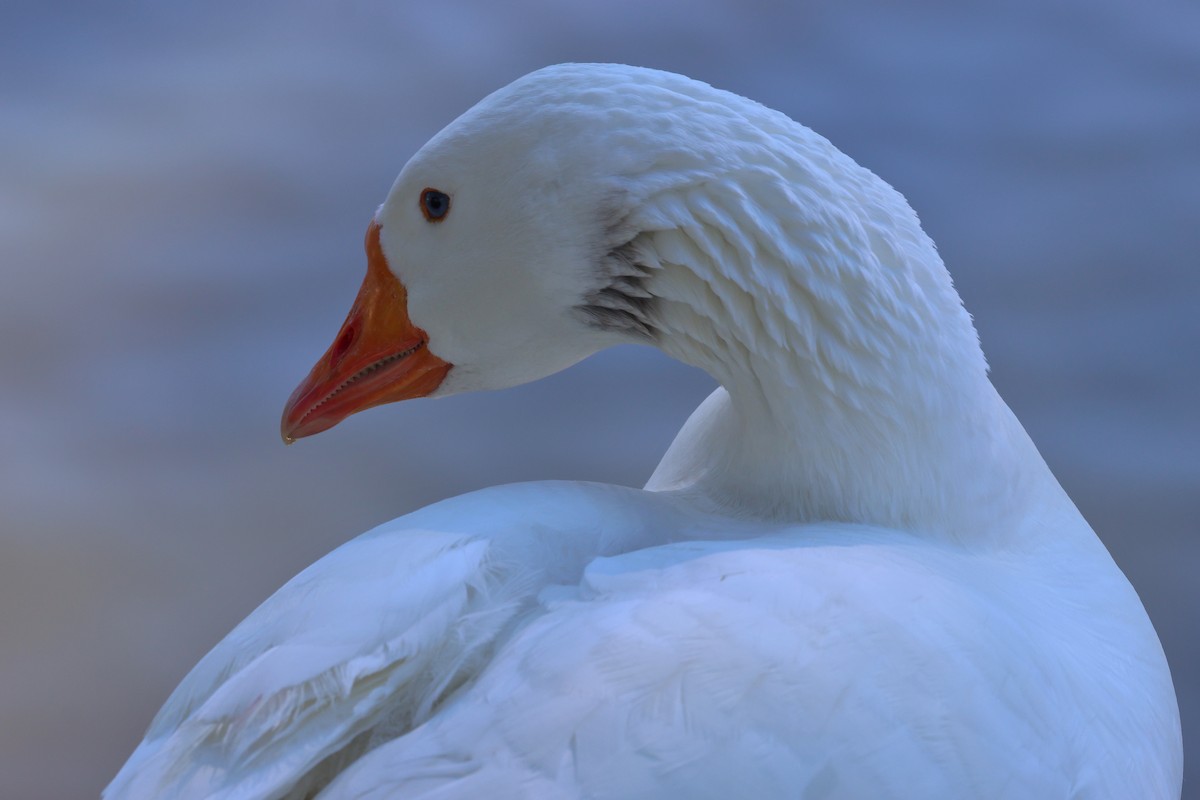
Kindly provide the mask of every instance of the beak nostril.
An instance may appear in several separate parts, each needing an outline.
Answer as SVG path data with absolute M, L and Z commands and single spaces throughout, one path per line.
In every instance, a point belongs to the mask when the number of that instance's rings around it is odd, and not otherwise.
M 342 360 L 353 344 L 357 335 L 357 331 L 355 325 L 347 325 L 337 339 L 331 351 L 331 366 L 335 366 Z

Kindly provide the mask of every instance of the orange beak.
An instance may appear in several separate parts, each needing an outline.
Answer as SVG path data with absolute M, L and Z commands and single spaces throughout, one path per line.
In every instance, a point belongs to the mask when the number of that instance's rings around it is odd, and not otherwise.
M 280 432 L 286 443 L 327 430 L 352 414 L 385 403 L 426 396 L 438 388 L 452 365 L 430 353 L 426 333 L 414 326 L 408 316 L 406 289 L 390 270 L 380 244 L 380 225 L 373 221 L 367 231 L 365 244 L 368 261 L 367 275 L 349 314 L 332 345 L 290 397 L 284 410 Z

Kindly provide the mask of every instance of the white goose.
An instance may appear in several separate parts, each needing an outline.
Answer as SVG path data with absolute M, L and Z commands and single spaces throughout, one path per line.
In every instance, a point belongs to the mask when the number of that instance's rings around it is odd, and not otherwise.
M 1178 798 L 1183 759 L 1177 705 L 1163 650 L 1137 596 L 990 384 L 974 329 L 933 246 L 903 197 L 819 136 L 775 111 L 677 75 L 613 65 L 564 65 L 538 71 L 493 94 L 446 128 L 408 162 L 367 233 L 368 279 L 334 344 L 290 400 L 282 428 L 288 440 L 322 431 L 357 410 L 395 400 L 509 386 L 551 374 L 610 344 L 644 341 L 709 372 L 723 385 L 690 418 L 644 491 L 571 482 L 504 486 L 445 501 L 385 525 L 344 545 L 287 583 L 206 656 L 175 691 L 105 795 L 110 798 L 731 798 Z

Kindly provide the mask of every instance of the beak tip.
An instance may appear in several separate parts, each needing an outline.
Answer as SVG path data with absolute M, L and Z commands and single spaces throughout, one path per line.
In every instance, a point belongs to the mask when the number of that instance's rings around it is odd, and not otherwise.
M 295 426 L 289 423 L 289 413 L 292 409 L 292 404 L 289 402 L 280 424 L 280 437 L 285 445 L 290 445 L 296 442 L 298 437 L 295 434 Z

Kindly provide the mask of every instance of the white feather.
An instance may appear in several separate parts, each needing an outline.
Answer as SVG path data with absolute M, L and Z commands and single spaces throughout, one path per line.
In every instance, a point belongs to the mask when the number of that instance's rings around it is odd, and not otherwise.
M 454 365 L 439 393 L 506 386 L 551 373 L 613 342 L 650 340 L 669 354 L 706 369 L 723 384 L 689 419 L 644 491 L 582 484 L 519 484 L 452 499 L 383 526 L 340 548 L 289 582 L 204 658 L 171 697 L 105 797 L 320 798 L 1178 798 L 1183 774 L 1178 708 L 1163 652 L 1139 599 L 989 382 L 977 337 L 935 249 L 902 196 L 810 130 L 756 104 L 676 75 L 609 65 L 568 65 L 542 70 L 490 96 L 440 134 L 408 163 L 378 215 L 390 268 L 407 287 L 412 321 L 428 333 L 430 350 Z M 430 227 L 411 200 L 427 185 L 452 194 L 453 214 Z

